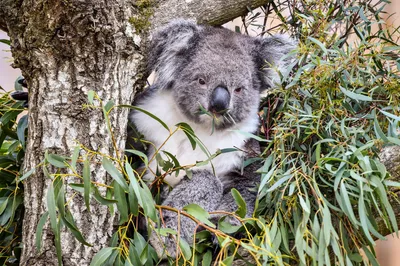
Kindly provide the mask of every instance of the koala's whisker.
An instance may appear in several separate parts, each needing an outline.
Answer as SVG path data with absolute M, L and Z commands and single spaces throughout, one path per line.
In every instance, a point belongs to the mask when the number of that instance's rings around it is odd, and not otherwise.
M 227 115 L 233 124 L 237 124 L 233 117 L 231 116 L 229 110 L 226 114 L 226 117 Z

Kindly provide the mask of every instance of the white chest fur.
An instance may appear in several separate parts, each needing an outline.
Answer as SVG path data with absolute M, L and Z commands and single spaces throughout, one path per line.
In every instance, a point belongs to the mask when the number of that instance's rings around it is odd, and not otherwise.
M 225 130 L 215 130 L 211 135 L 211 125 L 201 124 L 197 124 L 189 120 L 178 108 L 173 98 L 168 91 L 157 91 L 152 97 L 148 97 L 137 106 L 153 114 L 159 118 L 169 127 L 170 131 L 166 130 L 159 122 L 147 115 L 141 112 L 135 112 L 131 115 L 131 119 L 135 124 L 140 132 L 144 135 L 146 140 L 151 141 L 157 149 L 160 149 L 160 154 L 163 155 L 161 151 L 167 151 L 176 157 L 181 166 L 193 165 L 197 162 L 206 160 L 208 157 L 198 145 L 194 151 L 189 140 L 181 129 L 171 135 L 176 128 L 176 124 L 183 122 L 189 124 L 192 128 L 197 136 L 212 155 L 219 149 L 230 148 L 234 148 L 243 149 L 245 142 L 248 138 L 243 134 L 237 131 L 248 132 L 252 133 L 256 131 L 258 125 L 258 121 L 255 108 L 253 115 L 244 121 L 237 124 L 232 128 Z M 239 151 L 224 153 L 211 160 L 214 167 L 215 173 L 219 178 L 223 179 L 225 174 L 241 166 L 243 153 Z M 171 175 L 167 176 L 165 180 L 172 186 L 176 185 L 185 175 L 183 170 L 179 176 Z M 148 167 L 155 173 L 157 165 L 156 160 L 153 160 Z M 207 165 L 193 168 L 191 170 L 200 169 L 207 169 L 211 170 L 213 166 L 209 163 Z M 149 170 L 145 178 L 154 179 L 154 177 Z M 153 157 L 154 152 L 148 155 L 149 159 Z M 166 158 L 166 156 L 161 157 Z

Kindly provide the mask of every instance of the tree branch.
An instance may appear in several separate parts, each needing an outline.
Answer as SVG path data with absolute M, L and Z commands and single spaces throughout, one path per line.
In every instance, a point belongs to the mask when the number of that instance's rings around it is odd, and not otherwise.
M 6 32 L 8 32 L 8 29 L 6 24 L 5 21 L 4 21 L 2 16 L 0 14 L 0 30 Z
M 151 19 L 152 30 L 164 24 L 173 19 L 180 18 L 194 19 L 197 22 L 201 24 L 221 25 L 233 19 L 249 12 L 249 10 L 259 7 L 271 1 L 269 0 L 206 0 L 202 1 L 190 0 L 185 1 L 177 0 L 162 1 L 155 10 L 154 15 Z
M 0 30 L 7 32 L 8 32 L 6 16 L 5 11 L 6 10 L 5 5 L 7 1 L 3 0 L 0 0 Z

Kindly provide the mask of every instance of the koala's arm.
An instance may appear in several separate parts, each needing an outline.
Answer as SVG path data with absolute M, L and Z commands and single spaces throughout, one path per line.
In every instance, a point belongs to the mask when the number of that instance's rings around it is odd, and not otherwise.
M 181 210 L 185 206 L 189 204 L 194 203 L 200 206 L 208 212 L 216 210 L 216 209 L 220 202 L 223 194 L 223 186 L 219 179 L 213 175 L 210 171 L 204 170 L 193 171 L 192 179 L 185 177 L 168 195 L 162 204 L 168 206 Z M 193 242 L 192 236 L 197 224 L 190 219 L 182 215 L 180 217 L 180 237 L 184 239 L 189 243 Z M 163 242 L 170 256 L 174 257 L 176 248 L 176 239 L 173 237 L 160 238 L 154 234 L 150 237 L 150 241 L 153 247 L 160 247 L 160 240 Z M 173 211 L 163 210 L 162 215 L 163 227 L 178 230 L 178 214 Z M 156 248 L 158 255 L 162 258 L 163 251 L 161 248 Z

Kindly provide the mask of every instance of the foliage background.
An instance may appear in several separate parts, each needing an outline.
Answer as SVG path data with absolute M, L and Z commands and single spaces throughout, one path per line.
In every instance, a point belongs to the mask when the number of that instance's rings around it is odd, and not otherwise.
M 0 103 L 0 197 L 0 264 L 5 265 L 17 265 L 20 254 L 21 244 L 21 234 L 23 214 L 23 185 L 18 179 L 21 175 L 21 169 L 25 152 L 25 133 L 27 126 L 27 115 L 21 115 L 24 109 L 21 102 L 17 103 L 9 98 L 9 94 L 0 87 L 1 92 Z M 15 87 L 18 91 L 23 88 L 17 83 Z M 16 120 L 20 114 L 19 121 Z
M 259 157 L 245 163 L 256 162 L 260 164 L 261 181 L 256 214 L 252 219 L 241 218 L 243 227 L 234 227 L 221 220 L 217 229 L 210 227 L 211 234 L 205 231 L 197 235 L 198 239 L 192 250 L 185 241 L 180 240 L 181 254 L 178 258 L 179 264 L 194 265 L 209 265 L 212 259 L 230 266 L 234 259 L 243 257 L 251 263 L 269 262 L 279 265 L 329 265 L 333 264 L 348 265 L 376 264 L 373 239 L 384 238 L 379 232 L 382 226 L 397 232 L 397 223 L 389 201 L 396 200 L 388 188 L 399 187 L 376 157 L 379 149 L 387 145 L 399 145 L 399 97 L 400 93 L 399 74 L 400 67 L 398 39 L 394 37 L 398 29 L 386 30 L 381 19 L 384 1 L 309 1 L 303 0 L 293 1 L 275 0 L 264 6 L 261 13 L 253 13 L 243 19 L 245 26 L 237 29 L 246 35 L 251 27 L 262 28 L 262 35 L 289 31 L 299 42 L 299 48 L 291 54 L 297 59 L 285 73 L 281 73 L 282 86 L 272 91 L 264 98 L 260 112 L 262 124 L 259 140 L 264 150 Z M 157 182 L 150 189 L 141 179 L 143 172 L 134 168 L 119 158 L 105 158 L 100 154 L 78 145 L 71 158 L 47 154 L 42 166 L 54 182 L 48 192 L 48 209 L 38 227 L 37 236 L 40 250 L 40 232 L 48 218 L 54 232 L 57 249 L 61 259 L 60 229 L 67 227 L 81 243 L 89 245 L 81 234 L 68 210 L 68 200 L 65 196 L 66 179 L 76 178 L 79 182 L 67 184 L 85 199 L 86 203 L 94 199 L 120 214 L 120 225 L 108 248 L 102 249 L 91 264 L 140 265 L 152 265 L 157 263 L 155 252 L 143 237 L 146 233 L 138 229 L 139 213 L 158 223 L 157 211 L 165 207 L 153 204 L 151 198 L 158 199 L 160 190 Z M 29 172 L 21 177 L 19 170 L 23 156 L 25 124 L 15 123 L 17 115 L 21 112 L 20 103 L 11 102 L 6 94 L 2 96 L 2 105 L 1 171 L 1 186 L 0 219 L 4 220 L 1 236 L 4 257 L 10 263 L 18 260 L 18 252 L 10 254 L 19 248 L 19 224 L 21 220 L 22 180 L 29 177 Z M 111 185 L 90 182 L 89 160 L 100 161 L 115 181 Z M 105 116 L 115 108 L 112 102 L 104 103 L 93 92 L 89 97 L 87 107 L 103 112 Z M 190 217 L 202 225 L 208 224 L 209 215 L 195 206 L 188 206 L 181 214 Z M 158 158 L 160 166 L 171 172 L 189 169 L 180 165 L 171 154 L 167 161 Z M 192 142 L 202 145 L 188 126 L 182 124 L 176 129 L 170 129 L 172 134 L 177 130 L 184 130 Z M 213 257 L 212 235 L 217 236 L 220 248 Z M 245 206 L 237 194 L 238 211 L 235 215 L 240 217 Z M 151 159 L 137 151 L 132 151 L 146 164 Z M 271 19 L 281 22 L 275 27 L 267 30 L 266 26 Z M 170 232 L 164 229 L 160 234 Z M 363 258 L 360 249 L 366 254 Z

